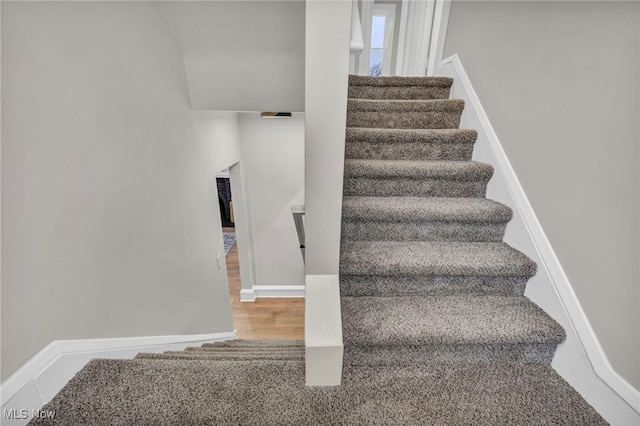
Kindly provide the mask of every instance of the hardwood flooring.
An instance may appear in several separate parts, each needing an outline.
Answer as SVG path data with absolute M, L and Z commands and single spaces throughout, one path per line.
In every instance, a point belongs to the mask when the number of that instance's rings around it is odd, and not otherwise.
M 258 299 L 254 302 L 241 302 L 239 293 L 241 289 L 237 244 L 236 243 L 226 258 L 227 271 L 229 280 L 229 288 L 234 326 L 239 339 L 263 340 L 304 340 L 304 298 Z M 223 228 L 223 232 L 234 232 L 233 228 Z

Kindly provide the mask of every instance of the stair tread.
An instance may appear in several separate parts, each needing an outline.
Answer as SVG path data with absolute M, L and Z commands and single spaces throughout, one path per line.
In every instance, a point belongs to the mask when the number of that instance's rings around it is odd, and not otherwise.
M 524 254 L 502 242 L 451 242 L 429 241 L 343 241 L 341 245 L 340 266 L 340 275 L 376 275 L 380 276 L 407 275 L 491 276 L 533 276 L 536 271 L 536 264 Z
M 393 196 L 385 197 L 363 196 L 344 196 L 343 205 L 342 217 L 348 219 L 367 220 L 387 222 L 420 221 L 443 221 L 499 223 L 508 222 L 512 217 L 512 210 L 507 206 L 492 200 L 481 198 L 424 197 L 401 197 Z
M 388 346 L 403 345 L 414 346 L 435 344 L 446 345 L 487 344 L 558 344 L 564 340 L 565 333 L 562 327 L 541 309 L 524 296 L 411 296 L 389 297 L 364 296 L 362 297 L 342 297 L 343 332 L 345 345 L 375 345 Z
M 389 424 L 410 424 L 547 425 L 554 424 L 603 425 L 607 424 L 597 413 L 550 365 L 461 365 L 344 367 L 342 386 L 326 387 L 305 387 L 305 367 L 302 361 L 274 362 L 228 362 L 156 360 L 91 360 L 44 409 L 58 413 L 55 424 L 171 424 L 180 425 L 205 424 L 370 424 L 374 422 Z
M 448 77 L 414 77 L 392 76 L 383 76 L 377 77 L 353 75 L 349 75 L 349 86 L 376 86 L 380 87 L 395 86 L 424 86 L 449 87 L 453 84 L 453 79 Z
M 475 142 L 477 135 L 476 130 L 464 129 L 397 129 L 377 128 L 355 127 L 350 127 L 346 129 L 346 139 L 347 143 L 354 140 L 367 140 L 368 142 L 389 143 L 431 142 L 446 143 L 464 143 L 471 144 Z
M 369 99 L 349 98 L 347 102 L 347 112 L 391 112 L 395 113 L 416 112 L 448 112 L 461 113 L 464 108 L 464 100 L 458 99 L 397 100 L 375 99 Z
M 433 178 L 459 180 L 489 179 L 493 173 L 493 167 L 489 164 L 471 161 L 424 161 L 357 159 L 345 159 L 344 168 L 345 177 L 367 177 L 390 178 L 411 178 L 416 179 Z

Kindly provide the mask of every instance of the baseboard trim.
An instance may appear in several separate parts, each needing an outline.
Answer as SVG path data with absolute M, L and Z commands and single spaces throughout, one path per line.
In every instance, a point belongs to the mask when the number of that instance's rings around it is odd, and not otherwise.
M 275 286 L 263 285 L 255 285 L 250 289 L 242 289 L 240 292 L 240 302 L 253 302 L 258 298 L 305 298 L 305 285 L 288 286 L 280 285 Z
M 41 388 L 38 378 L 56 376 L 55 372 L 57 361 L 62 359 L 76 356 L 88 360 L 92 358 L 121 358 L 127 359 L 142 351 L 159 352 L 166 350 L 171 350 L 207 342 L 222 341 L 236 338 L 236 331 L 220 333 L 191 335 L 148 336 L 138 337 L 95 339 L 69 340 L 53 341 L 28 361 L 0 385 L 0 403 L 2 407 L 28 385 L 33 384 L 37 389 L 40 396 L 47 395 L 58 385 L 48 380 L 46 391 Z M 42 401 L 39 407 L 22 407 L 38 409 L 44 403 L 48 402 L 48 399 Z M 60 389 L 66 384 L 66 380 L 59 385 Z
M 474 154 L 474 160 L 477 151 L 483 151 L 479 160 L 491 163 L 495 167 L 493 198 L 514 208 L 514 223 L 508 226 L 519 229 L 511 234 L 517 248 L 526 247 L 525 253 L 535 258 L 540 264 L 536 285 L 543 283 L 552 287 L 552 293 L 528 294 L 537 303 L 542 302 L 559 316 L 568 318 L 563 324 L 576 338 L 569 348 L 569 342 L 558 350 L 557 355 L 563 350 L 563 360 L 554 360 L 554 367 L 560 375 L 577 389 L 589 403 L 593 406 L 612 424 L 637 424 L 640 420 L 640 392 L 613 370 L 565 273 L 507 157 L 457 54 L 441 61 L 434 75 L 445 75 L 454 78 L 453 96 L 466 100 L 466 124 L 478 124 L 478 140 Z M 586 362 L 578 361 L 582 353 L 586 358 Z M 576 365 L 569 365 L 574 359 Z

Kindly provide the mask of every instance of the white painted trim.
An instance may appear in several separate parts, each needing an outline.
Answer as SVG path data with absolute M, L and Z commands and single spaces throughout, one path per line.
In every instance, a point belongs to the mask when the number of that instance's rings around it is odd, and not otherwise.
M 504 239 L 533 258 L 540 266 L 538 274 L 533 278 L 535 285 L 530 284 L 527 288 L 528 295 L 566 328 L 568 336 L 567 342 L 559 347 L 552 365 L 560 375 L 579 391 L 587 401 L 613 424 L 638 424 L 640 420 L 640 392 L 615 372 L 609 362 L 550 243 L 545 234 L 507 157 L 471 83 L 457 55 L 454 55 L 442 61 L 434 71 L 434 75 L 444 75 L 455 78 L 451 96 L 465 100 L 466 104 L 462 122 L 479 132 L 473 159 L 491 163 L 496 170 L 490 183 L 495 189 L 491 197 L 510 206 L 514 211 L 514 225 L 510 224 L 506 232 L 512 236 Z M 587 363 L 581 363 L 580 358 L 585 353 Z M 552 291 L 537 290 L 548 286 Z M 569 342 L 575 336 L 575 341 Z
M 436 0 L 428 0 L 426 1 L 404 1 L 402 5 L 401 18 L 398 46 L 398 53 L 396 61 L 396 75 L 407 76 L 424 76 L 427 72 L 427 64 L 434 13 L 436 5 Z
M 352 0 L 352 12 L 351 31 L 350 50 L 350 54 L 357 56 L 363 52 L 364 46 L 363 33 L 358 9 L 357 4 L 357 0 Z
M 242 289 L 240 292 L 240 302 L 253 302 L 258 298 L 305 298 L 305 285 L 299 285 L 292 286 L 282 285 L 255 285 L 250 289 Z
M 37 378 L 46 372 L 55 369 L 56 361 L 65 356 L 82 355 L 90 355 L 92 359 L 105 357 L 114 358 L 114 354 L 121 351 L 134 352 L 148 351 L 157 352 L 166 350 L 167 345 L 172 350 L 177 349 L 176 346 L 188 346 L 207 342 L 222 341 L 236 338 L 235 330 L 234 332 L 192 335 L 152 336 L 121 338 L 66 340 L 53 341 L 28 361 L 0 385 L 0 405 L 4 406 L 8 401 L 21 391 L 26 385 L 35 380 L 37 386 Z M 67 383 L 65 381 L 60 384 L 60 389 Z M 32 409 L 41 407 L 22 407 Z M 124 356 L 121 358 L 129 358 L 132 356 Z M 41 401 L 45 403 L 49 401 Z
M 358 70 L 360 75 L 369 75 L 369 62 L 371 41 L 372 23 L 374 4 L 374 0 L 362 0 L 361 3 L 361 15 L 360 13 L 364 48 L 359 58 L 358 65 Z
M 403 68 L 405 60 L 405 47 L 407 40 L 407 31 L 409 15 L 408 12 L 408 4 L 410 0 L 402 0 L 401 12 L 398 35 L 396 58 L 396 64 L 395 75 L 399 76 L 403 75 Z
M 343 353 L 343 341 L 339 279 L 339 275 L 306 275 L 305 280 L 307 291 L 307 297 L 305 301 L 305 374 L 307 386 L 332 386 L 341 384 Z
M 427 75 L 433 75 L 436 65 L 440 63 L 444 52 L 444 46 L 450 13 L 451 1 L 449 0 L 436 0 L 433 23 L 431 30 L 429 49 L 427 67 Z

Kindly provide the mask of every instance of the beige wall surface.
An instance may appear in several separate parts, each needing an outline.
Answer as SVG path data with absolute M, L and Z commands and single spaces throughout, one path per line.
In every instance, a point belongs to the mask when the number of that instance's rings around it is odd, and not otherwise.
M 223 251 L 214 174 L 235 159 L 216 160 L 216 147 L 203 134 L 208 131 L 195 120 L 189 107 L 183 59 L 155 4 L 145 2 L 2 2 L 2 380 L 53 340 L 212 333 L 233 331 L 225 270 L 217 268 L 215 255 Z
M 456 1 L 452 3 L 444 56 L 458 54 L 524 189 L 614 369 L 636 388 L 640 388 L 640 199 L 639 153 L 640 87 L 640 2 L 514 2 Z

